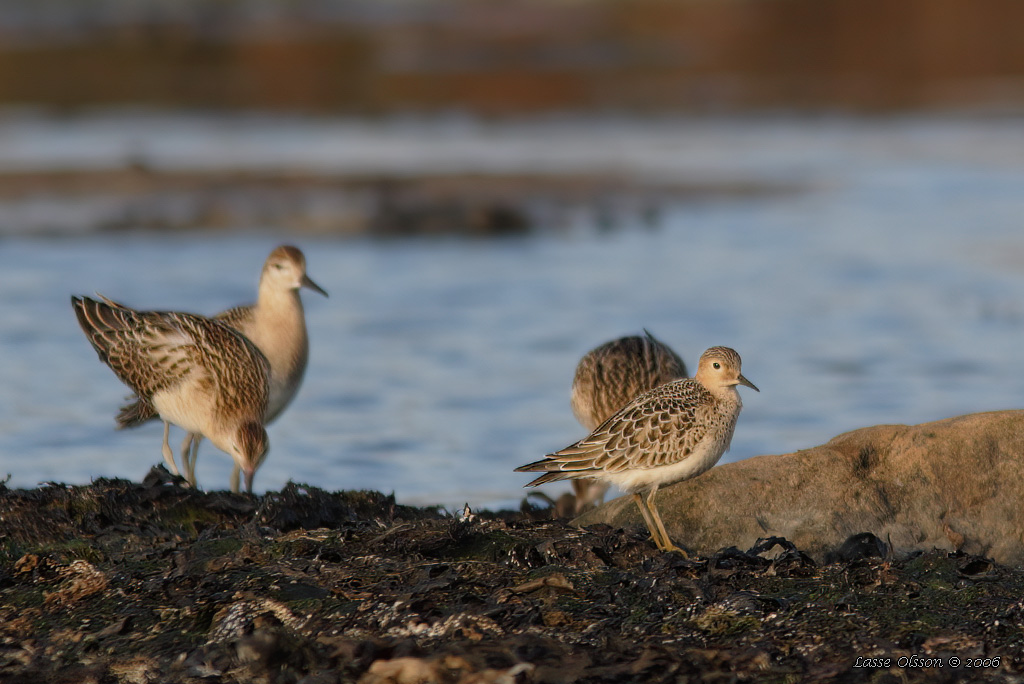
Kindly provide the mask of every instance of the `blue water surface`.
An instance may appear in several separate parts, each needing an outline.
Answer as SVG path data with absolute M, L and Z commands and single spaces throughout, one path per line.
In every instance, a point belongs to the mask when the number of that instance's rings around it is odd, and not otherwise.
M 793 183 L 799 191 L 665 199 L 653 225 L 626 214 L 613 231 L 600 230 L 595 216 L 582 206 L 569 227 L 540 226 L 528 236 L 492 239 L 374 239 L 296 235 L 266 225 L 229 233 L 38 234 L 0 207 L 0 473 L 10 473 L 9 486 L 30 487 L 44 481 L 85 483 L 99 476 L 139 479 L 160 459 L 160 424 L 116 433 L 113 418 L 127 391 L 97 359 L 75 322 L 68 296 L 99 292 L 137 307 L 212 313 L 253 299 L 261 263 L 275 245 L 291 241 L 306 250 L 309 273 L 331 296 L 304 294 L 312 353 L 304 386 L 289 411 L 269 428 L 272 452 L 255 479 L 257 491 L 280 489 L 289 479 L 329 489 L 375 489 L 394 493 L 402 504 L 516 506 L 528 476 L 511 470 L 584 436 L 569 410 L 569 389 L 576 361 L 589 349 L 613 337 L 650 330 L 677 350 L 692 368 L 703 348 L 724 343 L 741 352 L 744 372 L 762 391 L 741 390 L 745 404 L 727 461 L 812 447 L 850 429 L 882 423 L 914 423 L 1024 405 L 1024 156 L 1020 121 L 958 119 L 677 121 L 395 122 L 381 124 L 248 118 L 231 127 L 218 118 L 120 115 L 75 121 L 11 119 L 0 125 L 0 169 L 113 166 L 122 152 L 143 146 L 158 163 L 239 168 L 310 164 L 390 172 L 543 170 L 569 173 L 595 165 L 639 176 Z M 197 472 L 205 488 L 226 488 L 231 460 L 206 442 Z M 543 488 L 553 496 L 568 488 L 562 482 Z M 382 143 L 378 159 L 366 138 Z

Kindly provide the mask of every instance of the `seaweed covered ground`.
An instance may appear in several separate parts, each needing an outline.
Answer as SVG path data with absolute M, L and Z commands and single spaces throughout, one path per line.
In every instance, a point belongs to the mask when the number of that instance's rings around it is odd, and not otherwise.
M 743 681 L 788 682 L 1024 681 L 1024 572 L 977 557 L 935 551 L 903 559 L 888 558 L 884 542 L 869 534 L 857 535 L 819 565 L 782 538 L 764 539 L 751 549 L 724 548 L 707 559 L 659 553 L 643 532 L 599 526 L 579 530 L 528 504 L 518 512 L 448 512 L 399 506 L 392 497 L 373 492 L 326 492 L 296 483 L 260 497 L 193 490 L 155 468 L 143 483 L 101 479 L 88 486 L 47 485 L 30 491 L 0 487 L 0 682 L 268 682 L 399 684 Z

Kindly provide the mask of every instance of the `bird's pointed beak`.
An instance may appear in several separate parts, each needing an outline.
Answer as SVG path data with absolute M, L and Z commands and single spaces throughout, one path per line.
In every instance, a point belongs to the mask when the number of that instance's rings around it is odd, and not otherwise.
M 252 488 L 255 471 L 255 468 L 246 468 L 242 471 L 244 472 L 245 486 L 246 491 L 248 494 L 252 494 Z
M 311 279 L 306 275 L 304 273 L 300 281 L 300 285 L 307 288 L 315 291 L 326 297 L 329 297 L 328 293 Z
M 741 374 L 738 377 L 738 384 L 741 384 L 751 388 L 759 392 L 759 389 L 751 382 L 747 379 Z

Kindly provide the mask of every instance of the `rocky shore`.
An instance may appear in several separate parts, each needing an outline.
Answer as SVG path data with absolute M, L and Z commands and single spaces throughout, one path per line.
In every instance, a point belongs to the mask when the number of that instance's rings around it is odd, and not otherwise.
M 392 497 L 373 492 L 326 492 L 298 483 L 260 497 L 190 490 L 160 467 L 142 483 L 101 479 L 88 486 L 47 485 L 30 491 L 0 487 L 0 680 L 7 683 L 208 682 L 515 683 L 737 681 L 994 681 L 1020 681 L 1024 673 L 1024 570 L 960 551 L 936 550 L 897 555 L 867 528 L 816 559 L 780 536 L 761 539 L 746 549 L 729 545 L 689 559 L 659 553 L 639 528 L 596 524 L 581 529 L 525 502 L 521 512 L 448 512 L 399 506 Z
M 1024 565 L 1024 516 L 1020 504 L 1024 496 L 1024 411 L 1012 410 L 971 414 L 918 425 L 881 425 L 859 429 L 835 437 L 826 444 L 790 454 L 760 456 L 718 466 L 700 477 L 659 491 L 658 500 L 667 529 L 676 542 L 705 555 L 725 545 L 747 546 L 764 536 L 785 536 L 818 561 L 851 535 L 867 530 L 884 539 L 901 556 L 936 548 L 982 555 L 1010 565 Z M 607 523 L 617 527 L 643 524 L 634 502 L 624 497 L 581 517 L 579 524 Z

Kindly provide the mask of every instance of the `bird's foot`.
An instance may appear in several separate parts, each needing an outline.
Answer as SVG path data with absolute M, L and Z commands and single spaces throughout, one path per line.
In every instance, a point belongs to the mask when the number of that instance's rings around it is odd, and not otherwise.
M 659 545 L 659 550 L 665 553 L 671 553 L 673 552 L 678 553 L 685 559 L 689 559 L 690 557 L 687 551 L 682 548 L 670 543 L 666 545 Z

